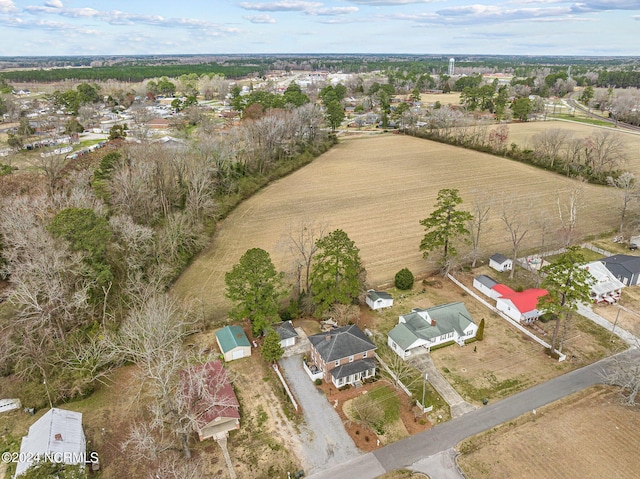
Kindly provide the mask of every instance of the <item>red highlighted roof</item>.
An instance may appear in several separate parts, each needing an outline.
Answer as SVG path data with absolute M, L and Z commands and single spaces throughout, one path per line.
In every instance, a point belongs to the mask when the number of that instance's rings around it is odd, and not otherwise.
M 511 294 L 501 296 L 503 299 L 507 299 L 511 301 L 520 313 L 526 313 L 537 309 L 538 299 L 548 294 L 548 291 L 544 289 L 531 288 L 521 292 L 514 292 Z M 505 286 L 503 286 L 509 290 L 511 289 Z M 496 285 L 500 287 L 504 285 Z
M 514 294 L 515 292 L 514 290 L 507 286 L 502 284 L 495 284 L 492 289 L 498 292 L 503 297 L 505 297 Z

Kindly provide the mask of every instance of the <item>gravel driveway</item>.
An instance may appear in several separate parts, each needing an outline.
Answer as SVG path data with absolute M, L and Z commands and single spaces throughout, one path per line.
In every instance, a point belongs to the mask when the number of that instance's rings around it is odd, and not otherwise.
M 298 354 L 290 357 L 281 359 L 280 366 L 296 398 L 301 405 L 303 410 L 305 422 L 300 428 L 300 435 L 305 471 L 308 475 L 347 461 L 361 454 L 345 430 L 342 421 L 337 413 L 329 403 L 324 395 L 319 392 L 303 369 L 302 364 L 302 355 Z

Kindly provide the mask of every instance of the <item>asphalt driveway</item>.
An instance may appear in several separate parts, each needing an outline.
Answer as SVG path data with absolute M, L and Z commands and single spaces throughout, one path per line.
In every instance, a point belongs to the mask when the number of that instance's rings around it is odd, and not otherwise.
M 307 475 L 324 470 L 348 461 L 361 454 L 345 430 L 341 418 L 329 403 L 324 395 L 320 393 L 302 367 L 302 353 L 280 360 L 281 369 L 303 410 L 305 422 L 300 429 L 300 437 L 303 449 L 305 471 Z

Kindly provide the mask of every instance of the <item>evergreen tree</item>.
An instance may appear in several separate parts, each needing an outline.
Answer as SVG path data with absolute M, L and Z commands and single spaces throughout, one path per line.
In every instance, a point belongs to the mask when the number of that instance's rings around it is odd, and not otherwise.
M 467 224 L 473 217 L 469 212 L 457 210 L 457 206 L 461 204 L 462 200 L 457 189 L 443 189 L 438 192 L 437 201 L 435 205 L 435 209 L 429 217 L 420 221 L 420 224 L 425 227 L 426 233 L 420 244 L 420 250 L 423 251 L 423 255 L 426 259 L 430 253 L 437 249 L 442 248 L 443 254 L 442 261 L 445 265 L 449 259 L 457 255 L 457 251 L 452 243 L 458 237 L 468 238 L 470 233 L 467 228 Z
M 539 298 L 538 309 L 557 317 L 551 343 L 552 350 L 561 350 L 568 323 L 572 314 L 576 310 L 579 303 L 591 303 L 590 289 L 594 280 L 589 271 L 581 266 L 586 261 L 577 246 L 571 246 L 551 263 L 541 268 L 540 272 L 544 279 L 541 285 L 549 294 Z M 564 325 L 564 331 L 559 341 L 560 324 Z
M 316 314 L 321 314 L 328 310 L 334 303 L 351 304 L 356 300 L 363 288 L 365 272 L 359 256 L 359 250 L 354 243 L 343 230 L 339 229 L 316 241 L 318 251 L 315 256 L 310 276 L 311 289 L 313 302 L 316 306 Z
M 284 350 L 280 342 L 280 338 L 276 331 L 272 328 L 270 326 L 267 330 L 264 341 L 262 346 L 261 353 L 264 359 L 269 363 L 273 363 L 278 361 L 282 357 Z
M 225 296 L 236 303 L 228 315 L 235 319 L 241 319 L 248 318 L 252 325 L 253 335 L 259 335 L 278 317 L 279 301 L 282 294 L 282 282 L 283 274 L 276 271 L 268 252 L 258 248 L 254 248 L 247 251 L 240 259 L 239 263 L 233 266 L 232 270 L 225 274 L 225 281 L 227 288 Z

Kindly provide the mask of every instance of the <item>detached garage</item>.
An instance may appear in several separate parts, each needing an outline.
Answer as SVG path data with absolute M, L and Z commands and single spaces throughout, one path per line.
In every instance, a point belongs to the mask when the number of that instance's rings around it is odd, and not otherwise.
M 215 332 L 217 342 L 226 362 L 247 357 L 251 355 L 251 345 L 243 329 L 239 326 L 227 326 Z

